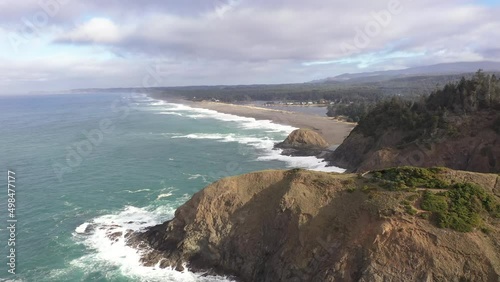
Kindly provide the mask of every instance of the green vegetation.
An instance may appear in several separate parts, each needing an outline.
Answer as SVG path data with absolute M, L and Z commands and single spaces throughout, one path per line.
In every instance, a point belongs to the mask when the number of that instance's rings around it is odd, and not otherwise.
M 500 204 L 496 202 L 494 198 L 479 186 L 470 183 L 454 184 L 451 189 L 440 194 L 434 194 L 430 191 L 426 191 L 423 196 L 421 206 L 422 209 L 432 212 L 435 218 L 437 225 L 442 228 L 449 228 L 461 232 L 469 232 L 481 225 L 481 214 L 487 213 L 494 217 L 500 217 Z
M 381 88 L 375 85 L 370 85 L 358 84 L 354 85 L 325 83 L 303 83 L 300 84 L 260 85 L 215 86 L 166 87 L 162 88 L 147 89 L 151 95 L 157 98 L 176 97 L 194 100 L 196 101 L 217 99 L 222 102 L 235 103 L 249 101 L 317 101 L 324 99 L 337 104 L 348 104 L 352 102 L 358 102 L 362 101 L 375 102 L 380 100 L 387 95 Z
M 372 192 L 377 190 L 377 187 L 372 186 L 364 185 L 361 190 L 363 193 L 370 194 Z
M 355 187 L 349 186 L 351 187 L 347 187 L 346 190 L 348 193 L 352 193 L 356 191 L 356 187 Z
M 378 171 L 373 173 L 373 178 L 381 180 L 387 181 L 385 187 L 390 190 L 402 190 L 408 188 L 434 188 L 439 189 L 448 188 L 449 184 L 447 181 L 443 180 L 440 174 L 443 170 L 442 168 L 428 168 L 406 167 L 400 167 L 396 168 L 391 168 Z
M 310 83 L 267 85 L 204 86 L 170 87 L 147 88 L 147 92 L 153 97 L 160 99 L 174 97 L 199 101 L 204 100 L 218 100 L 222 102 L 235 103 L 250 101 L 280 101 L 284 102 L 301 101 L 316 101 L 325 100 L 330 103 L 327 115 L 333 117 L 344 116 L 350 121 L 360 122 L 362 130 L 367 135 L 377 135 L 377 128 L 384 128 L 388 126 L 405 127 L 416 133 L 412 136 L 408 136 L 408 140 L 412 141 L 422 135 L 426 137 L 433 134 L 437 130 L 448 131 L 451 135 L 459 133 L 453 126 L 449 127 L 445 116 L 450 113 L 471 113 L 478 109 L 494 107 L 498 104 L 500 89 L 496 76 L 478 72 L 475 76 L 471 74 L 459 75 L 420 76 L 385 79 L 374 81 L 338 81 Z M 442 90 L 436 90 L 436 85 L 446 85 Z M 431 95 L 427 98 L 421 98 L 426 95 Z
M 377 171 L 372 174 L 372 178 L 382 182 L 381 186 L 392 191 L 407 191 L 409 187 L 413 187 L 439 189 L 443 189 L 442 192 L 436 193 L 427 190 L 422 194 L 420 205 L 421 209 L 432 213 L 432 218 L 440 228 L 448 228 L 462 232 L 469 232 L 478 227 L 482 227 L 481 215 L 489 215 L 496 218 L 500 218 L 500 203 L 496 200 L 494 196 L 475 184 L 467 183 L 452 184 L 443 177 L 444 168 L 428 168 L 406 167 L 398 167 Z M 418 214 L 412 204 L 419 198 L 416 193 L 406 197 L 401 203 L 406 213 L 412 215 Z M 420 217 L 427 218 L 429 214 L 425 213 Z
M 150 96 L 161 99 L 174 97 L 195 100 L 218 100 L 222 102 L 235 103 L 250 101 L 280 101 L 284 102 L 301 101 L 316 101 L 325 100 L 332 103 L 328 108 L 329 116 L 345 116 L 349 120 L 354 121 L 363 120 L 376 104 L 391 97 L 398 97 L 406 101 L 417 101 L 422 95 L 428 95 L 434 91 L 437 85 L 444 85 L 451 82 L 458 83 L 463 75 L 439 75 L 421 76 L 380 79 L 373 81 L 356 80 L 340 81 L 331 81 L 311 83 L 264 85 L 204 86 L 169 87 L 158 87 L 145 89 Z M 469 73 L 465 77 L 472 77 Z
M 409 196 L 405 199 L 408 201 L 413 202 L 419 198 L 419 195 L 417 194 L 413 194 Z
M 362 119 L 364 119 L 369 112 L 373 109 L 374 103 L 365 101 L 361 101 L 357 103 L 355 103 L 332 105 L 328 107 L 327 116 L 332 117 L 344 116 L 347 117 L 347 121 L 352 122 L 358 122 Z
M 446 196 L 437 195 L 429 191 L 425 191 L 422 200 L 421 207 L 424 211 L 425 210 L 438 213 L 442 213 L 448 210 L 448 204 Z
M 460 133 L 456 125 L 450 117 L 455 116 L 463 117 L 474 114 L 480 111 L 490 111 L 496 114 L 500 109 L 500 80 L 494 75 L 487 75 L 479 71 L 470 79 L 463 78 L 457 83 L 449 83 L 439 90 L 434 91 L 430 96 L 424 97 L 417 101 L 397 97 L 377 103 L 367 114 L 359 114 L 361 118 L 355 130 L 366 136 L 378 137 L 391 128 L 409 133 L 404 137 L 402 145 L 413 142 L 431 140 L 440 136 L 458 136 Z M 500 121 L 497 120 L 492 127 L 500 133 Z
M 409 205 L 404 205 L 405 211 L 407 214 L 411 215 L 415 215 L 417 214 L 417 210 L 412 207 L 414 206 L 412 206 L 408 204 Z

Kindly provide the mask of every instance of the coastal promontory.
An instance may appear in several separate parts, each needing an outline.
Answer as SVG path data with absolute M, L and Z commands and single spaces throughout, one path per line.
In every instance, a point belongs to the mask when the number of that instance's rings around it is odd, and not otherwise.
M 500 274 L 500 207 L 498 200 L 500 194 L 499 175 L 457 171 L 441 168 L 430 169 L 406 167 L 373 172 L 366 174 L 343 174 L 316 172 L 297 169 L 285 171 L 265 171 L 221 179 L 197 193 L 176 211 L 174 219 L 129 236 L 129 244 L 142 250 L 142 260 L 145 265 L 175 268 L 181 270 L 187 267 L 191 270 L 234 277 L 237 281 L 497 281 Z

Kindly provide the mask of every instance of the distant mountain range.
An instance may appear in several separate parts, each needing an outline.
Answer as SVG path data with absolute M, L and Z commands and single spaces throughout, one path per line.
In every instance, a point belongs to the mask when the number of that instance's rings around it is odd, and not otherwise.
M 347 73 L 333 77 L 312 81 L 312 83 L 345 82 L 353 83 L 372 82 L 388 80 L 404 77 L 409 77 L 423 75 L 427 76 L 431 75 L 458 74 L 475 72 L 480 69 L 482 69 L 487 72 L 500 72 L 500 62 L 484 61 L 479 62 L 466 62 L 446 63 L 426 66 L 422 66 L 398 70 L 380 71 L 356 73 Z

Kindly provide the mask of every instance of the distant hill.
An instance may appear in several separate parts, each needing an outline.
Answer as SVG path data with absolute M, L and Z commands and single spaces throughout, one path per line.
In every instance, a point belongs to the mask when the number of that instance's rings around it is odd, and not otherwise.
M 465 62 L 447 63 L 409 68 L 400 70 L 378 71 L 372 72 L 352 73 L 347 73 L 333 77 L 331 77 L 324 79 L 313 81 L 314 83 L 337 82 L 347 82 L 354 83 L 373 82 L 389 80 L 396 78 L 418 76 L 441 75 L 460 74 L 474 72 L 480 69 L 484 70 L 486 72 L 496 72 L 500 71 L 500 62 L 484 61 L 480 62 Z

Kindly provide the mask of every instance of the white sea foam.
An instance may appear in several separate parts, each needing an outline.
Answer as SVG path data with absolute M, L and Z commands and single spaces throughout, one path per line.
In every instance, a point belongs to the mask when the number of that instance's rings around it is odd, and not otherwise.
M 172 193 L 168 192 L 170 193 L 161 194 L 157 196 L 157 200 L 164 198 L 165 198 L 169 197 L 173 195 L 173 193 Z
M 313 156 L 302 157 L 296 156 L 289 156 L 281 155 L 282 150 L 272 150 L 267 154 L 263 156 L 258 157 L 257 160 L 262 161 L 269 161 L 274 160 L 286 162 L 289 168 L 303 168 L 316 171 L 332 172 L 336 172 L 341 173 L 345 172 L 345 169 L 340 168 L 333 166 L 328 166 L 327 162 L 324 161 Z
M 185 116 L 196 119 L 214 119 L 229 122 L 237 123 L 238 127 L 245 129 L 261 129 L 267 132 L 278 132 L 289 133 L 297 128 L 291 126 L 274 123 L 270 120 L 256 120 L 255 118 L 243 117 L 231 114 L 227 114 L 208 109 L 196 108 L 181 104 L 162 102 L 162 103 L 153 102 L 152 105 L 157 106 L 162 106 L 162 112 L 170 114 L 182 112 L 185 112 Z
M 126 245 L 125 234 L 130 231 L 139 231 L 162 222 L 173 217 L 174 212 L 174 208 L 163 206 L 153 210 L 145 208 L 140 208 L 129 206 L 118 213 L 106 215 L 93 219 L 94 232 L 83 238 L 83 243 L 89 248 L 96 251 L 92 253 L 72 261 L 71 265 L 89 272 L 105 267 L 118 268 L 121 275 L 125 275 L 141 281 L 231 281 L 223 277 L 217 277 L 211 276 L 205 277 L 200 274 L 194 273 L 187 270 L 179 272 L 169 268 L 162 269 L 157 266 L 151 267 L 143 266 L 140 261 L 141 255 L 140 251 Z M 75 230 L 78 239 L 82 236 Z M 109 273 L 110 277 L 117 276 L 117 274 Z M 81 231 L 83 224 L 76 228 Z
M 229 142 L 234 141 L 234 138 L 235 134 L 216 134 L 218 133 L 212 134 L 199 133 L 195 133 L 193 134 L 174 136 L 171 138 L 175 139 L 179 138 L 194 139 L 204 139 L 221 140 Z
M 133 191 L 129 190 L 125 190 L 126 192 L 134 194 L 134 193 L 147 192 L 151 190 L 149 189 L 141 189 Z
M 195 180 L 200 178 L 204 181 L 203 182 L 207 183 L 211 183 L 211 182 L 207 180 L 207 176 L 206 175 L 196 174 L 185 174 L 189 176 L 188 179 L 189 180 Z
M 200 133 L 193 133 L 193 134 L 174 136 L 170 138 L 176 138 L 197 139 L 201 140 L 205 139 L 212 140 L 216 140 L 220 142 L 236 142 L 241 144 L 248 145 L 260 149 L 272 149 L 272 148 L 277 140 L 274 140 L 268 137 L 258 137 L 252 136 L 238 135 L 233 133 L 225 134 L 220 134 L 216 133 L 212 134 Z
M 281 161 L 286 163 L 288 167 L 293 168 L 298 167 L 317 171 L 334 172 L 345 172 L 345 169 L 332 166 L 327 166 L 328 164 L 321 159 L 319 159 L 313 156 L 306 157 L 288 156 L 281 155 L 282 150 L 277 150 L 273 149 L 274 145 L 279 140 L 274 140 L 270 138 L 262 138 L 251 136 L 243 136 L 235 134 L 212 134 L 197 133 L 193 134 L 174 136 L 170 138 L 176 138 L 197 139 L 201 140 L 206 139 L 211 140 L 215 140 L 219 142 L 236 142 L 253 147 L 260 150 L 261 156 L 256 159 L 259 161 Z
M 87 230 L 91 223 L 87 222 L 86 222 L 82 224 L 77 227 L 76 226 L 75 232 L 79 234 L 84 234 L 88 231 Z
M 202 178 L 206 177 L 200 174 L 195 174 L 193 175 L 189 175 L 191 176 L 187 178 L 190 180 L 196 179 L 200 178 Z
M 296 167 L 319 171 L 334 172 L 343 172 L 346 170 L 341 168 L 330 166 L 324 161 L 313 156 L 309 157 L 299 157 L 285 156 L 281 155 L 282 151 L 273 149 L 275 143 L 283 141 L 267 137 L 263 138 L 252 135 L 238 135 L 233 133 L 225 134 L 213 133 L 209 134 L 205 133 L 193 133 L 186 135 L 180 135 L 174 136 L 171 138 L 201 139 L 215 140 L 219 142 L 235 142 L 253 147 L 260 150 L 261 156 L 256 159 L 259 161 L 271 161 L 273 160 L 285 162 L 289 168 Z M 268 120 L 257 120 L 253 118 L 243 117 L 235 115 L 222 113 L 212 110 L 196 108 L 181 104 L 163 102 L 164 109 L 170 113 L 178 112 L 185 113 L 185 116 L 198 119 L 203 118 L 210 118 L 228 122 L 235 122 L 241 129 L 256 130 L 262 130 L 265 132 L 271 132 L 282 133 L 284 137 L 297 128 L 291 126 L 278 124 Z
M 233 122 L 237 124 L 237 126 L 243 129 L 260 129 L 269 132 L 276 132 L 289 133 L 297 128 L 294 127 L 275 123 L 270 120 L 257 120 L 254 118 L 244 117 L 236 115 L 222 113 L 212 110 L 192 107 L 183 104 L 171 103 L 165 101 L 152 99 L 151 101 L 147 101 L 148 110 L 155 111 L 159 111 L 158 114 L 183 116 L 195 119 L 214 119 L 229 122 Z

